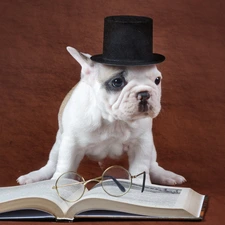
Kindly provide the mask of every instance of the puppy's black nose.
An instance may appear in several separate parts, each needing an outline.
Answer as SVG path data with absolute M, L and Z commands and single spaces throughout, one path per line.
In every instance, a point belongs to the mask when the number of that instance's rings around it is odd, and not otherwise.
M 137 99 L 143 101 L 147 101 L 150 97 L 150 96 L 149 92 L 145 91 L 137 93 Z

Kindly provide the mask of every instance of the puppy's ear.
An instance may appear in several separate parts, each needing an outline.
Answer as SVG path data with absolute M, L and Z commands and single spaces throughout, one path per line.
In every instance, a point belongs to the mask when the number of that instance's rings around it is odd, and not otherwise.
M 83 53 L 78 52 L 76 49 L 68 46 L 67 49 L 67 50 L 77 62 L 81 65 L 82 69 L 81 71 L 81 75 L 87 75 L 91 74 L 92 71 L 94 66 L 94 62 L 90 59 L 91 55 Z

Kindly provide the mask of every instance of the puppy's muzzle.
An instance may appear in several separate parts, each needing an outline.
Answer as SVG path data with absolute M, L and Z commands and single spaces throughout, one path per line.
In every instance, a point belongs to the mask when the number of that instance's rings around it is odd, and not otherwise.
M 139 112 L 144 112 L 148 111 L 148 100 L 150 97 L 150 96 L 149 92 L 145 91 L 144 91 L 137 93 L 137 98 L 139 101 L 139 109 L 138 107 Z
M 143 101 L 147 101 L 150 97 L 150 96 L 149 92 L 145 91 L 137 93 L 137 99 Z

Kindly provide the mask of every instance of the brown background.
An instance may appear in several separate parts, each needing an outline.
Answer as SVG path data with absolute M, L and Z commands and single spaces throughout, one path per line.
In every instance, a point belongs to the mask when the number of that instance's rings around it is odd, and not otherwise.
M 163 74 L 163 87 L 162 112 L 154 122 L 154 134 L 160 165 L 184 175 L 188 181 L 184 186 L 188 186 L 210 197 L 208 210 L 203 224 L 212 225 L 221 225 L 225 219 L 225 165 L 225 118 L 225 91 L 224 58 L 225 46 L 224 42 L 225 34 L 225 0 L 121 0 L 37 0 L 33 1 L 11 0 L 0 0 L 0 113 L 1 117 L 0 126 L 0 186 L 16 185 L 16 178 L 25 173 L 39 168 L 46 163 L 50 149 L 54 141 L 57 128 L 57 112 L 63 98 L 69 90 L 79 79 L 80 67 L 65 50 L 66 46 L 71 45 L 84 52 L 95 54 L 102 53 L 103 20 L 105 16 L 112 15 L 127 14 L 148 16 L 154 18 L 154 51 L 166 55 L 166 61 L 159 66 Z M 96 163 L 84 158 L 79 171 L 86 177 L 98 175 L 101 171 Z M 193 224 L 189 222 L 150 222 L 154 224 Z M 149 222 L 122 222 L 124 224 L 145 224 Z M 114 222 L 106 221 L 102 223 L 113 224 Z

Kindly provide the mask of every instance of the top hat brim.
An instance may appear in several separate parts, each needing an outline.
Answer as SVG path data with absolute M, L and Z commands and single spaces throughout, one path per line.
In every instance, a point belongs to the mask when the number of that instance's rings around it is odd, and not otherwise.
M 91 61 L 92 60 L 96 62 L 108 65 L 119 66 L 144 66 L 161 63 L 162 62 L 165 60 L 165 56 L 161 55 L 162 54 L 153 53 L 151 59 L 147 60 L 127 60 L 117 59 L 119 60 L 113 59 L 108 59 L 103 56 L 103 54 L 95 55 L 91 57 Z

